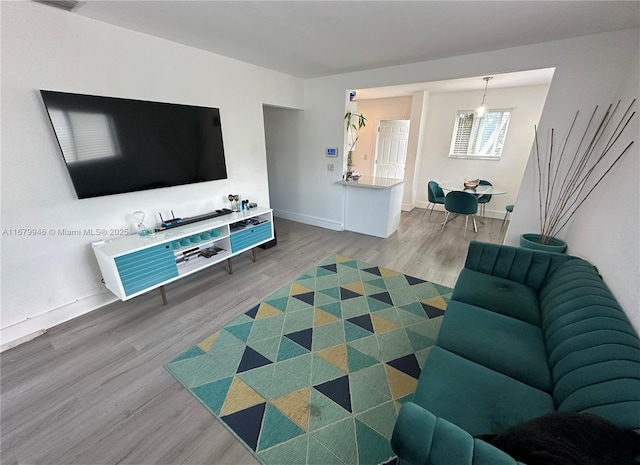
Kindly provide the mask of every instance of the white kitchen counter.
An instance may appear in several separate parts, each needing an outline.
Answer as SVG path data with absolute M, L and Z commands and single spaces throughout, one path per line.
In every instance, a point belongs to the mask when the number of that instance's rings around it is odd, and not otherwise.
M 384 189 L 392 187 L 398 184 L 404 183 L 404 180 L 394 178 L 380 177 L 362 176 L 356 181 L 340 181 L 339 184 L 350 186 L 359 187 L 379 189 Z
M 345 230 L 361 233 L 383 238 L 389 237 L 399 227 L 404 186 L 404 180 L 392 178 L 384 178 L 364 176 L 356 181 L 341 181 L 337 183 L 344 186 L 345 208 Z

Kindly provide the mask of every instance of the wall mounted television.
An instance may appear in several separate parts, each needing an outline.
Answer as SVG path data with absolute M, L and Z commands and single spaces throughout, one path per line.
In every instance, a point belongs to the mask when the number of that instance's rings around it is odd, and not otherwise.
M 40 90 L 51 123 L 77 196 L 81 199 L 179 185 L 225 179 L 227 175 L 219 109 L 176 104 L 77 94 L 45 90 Z

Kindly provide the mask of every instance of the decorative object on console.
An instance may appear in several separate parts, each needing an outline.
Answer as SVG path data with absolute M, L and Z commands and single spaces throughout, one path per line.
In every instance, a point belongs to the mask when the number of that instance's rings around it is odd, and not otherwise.
M 141 231 L 146 230 L 146 228 L 143 223 L 143 222 L 145 218 L 145 213 L 142 211 L 137 211 L 133 213 L 133 215 L 134 219 L 135 217 L 138 234 L 143 235 Z
M 132 214 L 137 223 L 138 233 L 141 236 L 154 235 L 156 231 L 154 228 L 147 228 L 143 223 L 146 214 L 142 211 L 137 211 Z
M 240 199 L 239 195 L 235 194 L 229 194 L 228 199 L 231 203 L 231 210 L 234 212 L 238 212 L 239 210 L 238 202 Z
M 621 102 L 609 105 L 603 116 L 597 119 L 598 105 L 593 111 L 582 133 L 576 140 L 572 139 L 573 130 L 578 120 L 579 110 L 575 115 L 564 138 L 557 144 L 555 138 L 555 128 L 550 129 L 547 147 L 541 147 L 538 138 L 538 128 L 534 126 L 535 134 L 534 146 L 536 157 L 540 229 L 539 234 L 529 234 L 521 236 L 521 247 L 530 247 L 533 240 L 539 247 L 558 241 L 566 247 L 566 243 L 555 236 L 565 228 L 574 215 L 604 178 L 635 142 L 622 137 L 636 113 L 635 109 L 636 99 L 634 99 L 620 118 L 616 116 Z

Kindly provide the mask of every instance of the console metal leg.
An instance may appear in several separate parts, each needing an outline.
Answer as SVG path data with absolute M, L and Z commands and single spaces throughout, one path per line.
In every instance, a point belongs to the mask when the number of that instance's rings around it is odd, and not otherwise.
M 228 258 L 227 261 L 228 262 L 229 274 L 233 274 L 233 272 L 231 258 Z
M 163 304 L 163 305 L 167 305 L 168 301 L 167 300 L 164 286 L 160 286 L 159 289 L 162 298 Z
M 252 259 L 255 264 L 256 261 L 256 253 L 255 248 L 256 247 L 252 248 Z

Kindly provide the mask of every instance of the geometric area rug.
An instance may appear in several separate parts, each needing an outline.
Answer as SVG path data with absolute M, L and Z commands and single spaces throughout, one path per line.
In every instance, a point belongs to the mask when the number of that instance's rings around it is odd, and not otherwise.
M 333 256 L 276 292 L 167 364 L 166 369 L 187 389 L 252 452 L 259 462 L 268 465 L 335 464 L 340 465 L 371 465 L 396 462 L 389 442 L 400 406 L 412 398 L 422 366 L 437 335 L 452 289 L 371 264 L 341 256 Z

